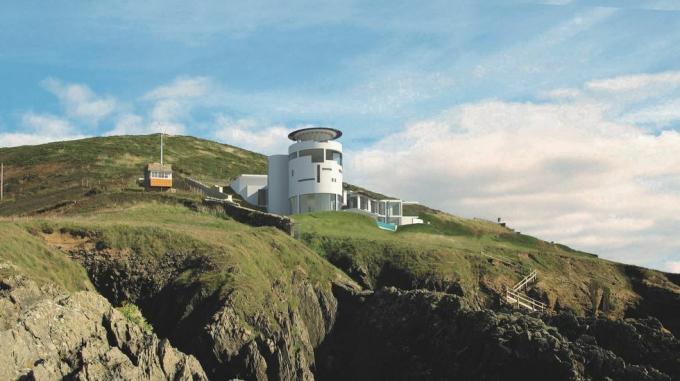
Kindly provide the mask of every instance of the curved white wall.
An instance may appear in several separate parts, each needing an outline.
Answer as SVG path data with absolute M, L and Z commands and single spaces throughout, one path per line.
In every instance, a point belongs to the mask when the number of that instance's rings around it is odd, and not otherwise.
M 323 149 L 324 153 L 322 157 L 323 161 L 314 163 L 311 156 L 305 156 L 289 159 L 288 164 L 288 196 L 289 200 L 294 197 L 298 198 L 302 195 L 315 194 L 328 194 L 340 196 L 341 201 L 343 192 L 342 185 L 343 177 L 342 170 L 342 166 L 333 160 L 328 160 L 325 151 L 330 150 L 336 151 L 342 153 L 342 145 L 336 141 L 327 141 L 323 142 L 311 141 L 302 141 L 292 144 L 289 148 L 289 155 L 293 153 L 298 153 L 303 150 L 316 149 Z M 290 213 L 298 213 L 298 210 L 291 210 Z M 340 205 L 336 205 L 336 210 L 340 210 Z M 292 204 L 300 206 L 298 201 Z M 309 211 L 309 209 L 299 211 L 304 212 Z

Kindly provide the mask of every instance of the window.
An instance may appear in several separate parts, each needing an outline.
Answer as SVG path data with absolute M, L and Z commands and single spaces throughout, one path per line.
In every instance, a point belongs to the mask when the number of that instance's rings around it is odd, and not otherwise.
M 319 183 L 320 183 L 320 175 L 321 171 L 320 169 L 320 165 L 317 165 L 316 178 L 316 182 Z
M 322 194 L 309 194 L 299 195 L 300 199 L 299 203 L 300 209 L 300 213 L 323 211 L 337 210 L 336 195 L 332 194 L 324 193 Z
M 383 215 L 385 215 L 386 207 L 386 202 L 383 201 L 379 201 L 378 204 L 378 214 Z
M 289 154 L 289 160 L 290 160 L 294 159 L 298 157 L 298 152 L 294 152 Z
M 294 175 L 294 170 L 295 169 L 291 170 L 291 177 L 295 176 Z
M 333 161 L 335 161 L 338 165 L 342 166 L 342 153 L 339 152 L 334 150 L 326 150 L 326 160 Z
M 314 178 L 302 178 L 304 179 L 299 179 L 298 182 L 313 181 L 314 181 Z
M 324 161 L 324 149 L 306 149 L 308 150 L 303 150 L 299 151 L 299 157 L 310 156 L 311 156 L 311 161 L 314 163 L 323 163 Z
M 389 212 L 390 216 L 401 216 L 401 201 L 389 201 L 388 204 Z
M 150 173 L 150 177 L 152 178 L 163 179 L 171 179 L 172 177 L 172 173 L 168 172 L 151 171 Z
M 354 196 L 350 196 L 348 201 L 349 205 L 349 208 L 353 209 L 357 209 L 358 207 L 358 199 L 356 195 L 352 195 Z
M 258 199 L 258 206 L 267 206 L 268 196 L 268 194 L 267 189 L 259 189 L 257 193 Z

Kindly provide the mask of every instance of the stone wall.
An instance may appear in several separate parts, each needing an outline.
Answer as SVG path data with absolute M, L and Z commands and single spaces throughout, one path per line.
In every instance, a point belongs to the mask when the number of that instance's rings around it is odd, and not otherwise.
M 290 235 L 293 235 L 294 222 L 291 218 L 284 216 L 268 213 L 245 207 L 239 205 L 234 203 L 220 200 L 208 198 L 204 200 L 204 205 L 215 210 L 221 211 L 239 222 L 258 227 L 261 226 L 272 226 Z

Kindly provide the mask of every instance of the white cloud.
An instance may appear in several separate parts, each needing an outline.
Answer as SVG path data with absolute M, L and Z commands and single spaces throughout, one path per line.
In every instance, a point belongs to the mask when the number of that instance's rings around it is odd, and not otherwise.
M 680 274 L 680 261 L 670 261 L 666 263 L 666 271 L 668 271 L 672 273 L 675 273 Z
M 559 241 L 618 260 L 657 266 L 662 258 L 680 253 L 680 241 L 674 238 L 680 226 L 680 189 L 676 186 L 680 175 L 680 133 L 671 130 L 653 134 L 644 129 L 618 121 L 609 115 L 610 104 L 571 92 L 568 96 L 544 103 L 519 103 L 493 100 L 464 104 L 441 113 L 438 117 L 409 124 L 402 130 L 356 152 L 348 152 L 346 157 L 348 180 L 379 192 L 422 201 L 435 207 L 471 217 L 504 218 L 515 228 L 545 239 Z
M 45 88 L 56 96 L 60 101 L 66 112 L 69 117 L 79 119 L 96 125 L 100 120 L 113 112 L 116 106 L 116 100 L 112 97 L 98 97 L 88 86 L 80 84 L 64 84 L 60 80 L 52 78 L 47 78 L 41 83 Z
M 217 128 L 215 135 L 219 141 L 260 153 L 269 154 L 286 154 L 289 143 L 287 137 L 289 129 L 281 125 L 264 125 L 253 119 L 234 119 L 220 114 L 216 119 Z
M 40 144 L 55 141 L 69 140 L 78 139 L 86 137 L 78 132 L 75 127 L 66 120 L 50 114 L 38 114 L 30 112 L 23 115 L 21 121 L 23 128 L 20 132 L 4 133 L 0 133 L 0 147 L 10 147 L 15 146 Z
M 172 83 L 155 88 L 144 95 L 143 99 L 148 100 L 175 99 L 180 99 L 195 98 L 203 96 L 207 94 L 211 87 L 211 81 L 206 77 L 181 77 L 174 80 Z

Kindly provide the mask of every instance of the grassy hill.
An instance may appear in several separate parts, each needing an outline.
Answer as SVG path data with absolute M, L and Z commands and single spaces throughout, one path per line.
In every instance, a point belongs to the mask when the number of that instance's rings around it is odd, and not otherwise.
M 602 314 L 612 317 L 621 317 L 646 311 L 657 311 L 660 307 L 644 298 L 653 294 L 674 301 L 680 300 L 680 279 L 674 275 L 610 262 L 585 253 L 515 232 L 489 221 L 461 218 L 419 205 L 405 207 L 405 214 L 418 214 L 428 224 L 404 227 L 395 234 L 378 229 L 369 218 L 344 212 L 322 213 L 295 216 L 297 241 L 274 231 L 251 228 L 214 213 L 184 207 L 198 204 L 200 197 L 180 190 L 175 194 L 145 193 L 135 183 L 146 163 L 156 160 L 159 135 L 96 138 L 34 146 L 0 149 L 0 160 L 5 162 L 9 200 L 0 205 L 0 215 L 8 216 L 3 223 L 15 231 L 43 232 L 36 235 L 17 235 L 27 242 L 36 242 L 36 236 L 51 245 L 51 251 L 66 244 L 57 239 L 85 238 L 89 245 L 100 245 L 121 255 L 155 256 L 171 252 L 175 246 L 197 258 L 208 258 L 209 266 L 199 266 L 187 273 L 174 274 L 173 281 L 199 288 L 201 295 L 243 295 L 243 310 L 254 313 L 275 298 L 270 289 L 299 270 L 315 282 L 327 284 L 344 276 L 337 268 L 365 287 L 395 286 L 406 289 L 423 288 L 460 294 L 480 305 L 498 305 L 504 288 L 513 284 L 532 269 L 539 270 L 539 281 L 532 294 L 558 309 L 568 309 L 580 314 Z M 178 177 L 189 176 L 215 183 L 224 183 L 240 173 L 265 173 L 266 157 L 242 149 L 191 137 L 178 136 L 167 138 L 166 161 L 172 164 Z M 186 300 L 183 317 L 199 302 Z M 668 324 L 680 326 L 668 312 Z M 23 251 L 15 242 L 10 252 Z M 276 275 L 280 268 L 286 269 L 282 278 Z M 17 215 L 31 216 L 11 221 Z M 279 295 L 292 295 L 290 289 Z
M 103 192 L 112 193 L 127 191 L 138 191 L 137 178 L 142 177 L 145 164 L 159 161 L 160 134 L 153 135 L 100 137 L 72 141 L 0 149 L 0 162 L 5 163 L 5 192 L 8 202 L 0 204 L 0 215 L 14 215 L 44 210 L 71 202 L 87 199 L 86 195 Z M 172 165 L 177 178 L 188 176 L 212 183 L 224 183 L 242 173 L 266 173 L 266 157 L 246 150 L 202 139 L 185 136 L 165 137 L 164 160 Z M 181 179 L 176 185 L 182 186 Z

